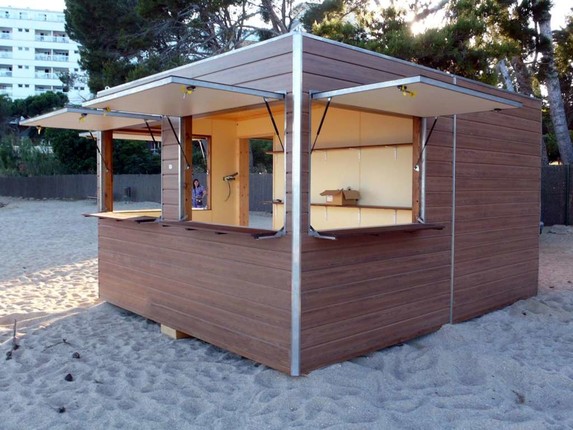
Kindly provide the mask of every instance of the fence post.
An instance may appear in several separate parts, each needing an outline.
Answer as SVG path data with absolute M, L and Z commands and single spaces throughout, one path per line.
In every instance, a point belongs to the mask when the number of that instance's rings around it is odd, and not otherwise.
M 566 175 L 565 180 L 565 225 L 571 225 L 572 205 L 573 201 L 572 197 L 571 182 L 571 172 L 573 165 L 566 165 L 565 174 Z

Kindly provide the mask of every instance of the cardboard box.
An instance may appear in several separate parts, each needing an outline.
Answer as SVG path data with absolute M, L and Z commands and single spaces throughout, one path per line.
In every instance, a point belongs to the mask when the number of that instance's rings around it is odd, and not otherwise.
M 360 197 L 360 193 L 356 190 L 343 190 L 341 189 L 337 190 L 325 190 L 319 195 L 326 196 L 326 204 L 336 206 L 356 206 L 358 201 Z

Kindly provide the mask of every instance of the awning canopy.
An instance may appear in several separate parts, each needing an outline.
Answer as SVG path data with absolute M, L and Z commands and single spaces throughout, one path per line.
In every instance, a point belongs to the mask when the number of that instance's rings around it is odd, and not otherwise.
M 311 97 L 315 100 L 326 100 L 331 99 L 332 104 L 341 106 L 402 114 L 411 116 L 424 117 L 442 116 L 480 112 L 521 107 L 521 103 L 422 76 L 416 76 L 401 79 L 337 90 L 313 93 Z
M 209 82 L 174 76 L 170 76 L 158 80 L 99 97 L 84 103 L 86 107 L 151 114 L 155 114 L 182 117 L 235 109 L 251 106 L 263 103 L 265 99 L 276 100 L 283 100 L 285 95 L 281 93 Z
M 68 107 L 19 122 L 23 126 L 37 126 L 45 128 L 56 128 L 80 130 L 94 130 L 101 131 L 127 128 L 144 124 L 146 122 L 153 122 L 160 121 L 161 117 L 156 115 L 149 115 L 93 109 L 74 107 Z

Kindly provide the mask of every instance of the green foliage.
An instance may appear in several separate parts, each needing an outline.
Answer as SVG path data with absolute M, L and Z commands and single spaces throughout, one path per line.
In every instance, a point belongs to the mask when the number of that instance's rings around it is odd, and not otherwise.
M 15 175 L 18 171 L 18 155 L 16 150 L 11 139 L 7 138 L 0 139 L 0 175 L 5 176 L 11 176 Z
M 11 111 L 11 115 L 15 117 L 32 117 L 63 107 L 68 101 L 67 95 L 59 92 L 55 93 L 50 91 L 40 95 L 34 96 L 30 96 L 24 99 L 17 99 L 12 102 Z
M 68 174 L 87 174 L 96 172 L 96 144 L 94 140 L 80 137 L 77 130 L 46 129 L 44 139 L 49 143 L 55 156 L 62 166 L 61 173 Z
M 129 73 L 134 68 L 134 63 L 144 59 L 140 47 L 149 45 L 151 41 L 146 39 L 145 30 L 145 22 L 136 12 L 138 0 L 66 0 L 66 8 L 65 12 L 67 34 L 74 40 L 80 43 L 80 66 L 89 72 L 88 86 L 92 92 L 96 92 L 108 86 L 114 86 L 125 82 Z
M 57 174 L 61 173 L 61 166 L 57 159 L 52 152 L 50 147 L 34 145 L 29 139 L 19 139 L 11 137 L 0 140 L 0 175 L 7 176 L 44 176 Z
M 273 150 L 273 141 L 268 139 L 250 139 L 250 172 L 255 173 L 272 173 L 273 169 L 273 157 L 268 152 Z
M 66 31 L 72 39 L 80 43 L 80 66 L 89 73 L 88 87 L 94 92 L 184 64 L 194 60 L 231 49 L 245 40 L 242 23 L 247 14 L 229 13 L 229 9 L 246 5 L 248 0 L 197 0 L 191 1 L 171 0 L 66 0 Z
M 393 6 L 369 13 L 355 13 L 354 19 L 347 20 L 344 5 L 334 1 L 324 8 L 324 16 L 322 21 L 317 21 L 317 8 L 311 10 L 311 14 L 305 17 L 305 24 L 312 18 L 315 22 L 312 28 L 313 33 L 427 66 L 459 75 L 493 84 L 497 84 L 497 74 L 492 66 L 498 58 L 519 53 L 517 45 L 504 39 L 495 39 L 491 33 L 491 19 L 499 10 L 493 1 L 484 0 L 480 1 L 458 0 L 448 2 L 445 21 L 439 28 L 428 29 L 420 34 L 413 34 L 407 11 Z M 342 9 L 337 14 L 333 12 L 334 5 L 341 5 Z
M 556 138 L 555 133 L 551 132 L 544 135 L 544 140 L 545 140 L 548 157 L 549 162 L 559 162 L 561 161 L 559 149 Z M 573 141 L 573 130 L 570 130 L 570 136 Z
M 161 172 L 161 160 L 159 154 L 153 154 L 149 149 L 147 142 L 139 141 L 130 141 L 114 140 L 113 168 L 114 174 L 156 174 Z
M 560 82 L 564 104 L 568 121 L 568 125 L 569 129 L 573 129 L 573 15 L 568 17 L 566 26 L 560 30 L 554 33 L 554 40 L 556 44 L 555 53 L 555 59 L 560 78 Z

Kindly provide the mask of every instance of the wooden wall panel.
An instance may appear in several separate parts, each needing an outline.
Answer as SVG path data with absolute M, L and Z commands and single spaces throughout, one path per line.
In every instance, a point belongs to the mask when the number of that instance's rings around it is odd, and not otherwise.
M 540 144 L 541 140 L 540 117 L 540 104 L 539 100 L 519 99 L 526 107 L 497 113 L 483 113 L 472 115 L 465 115 L 458 120 L 458 153 L 456 202 L 457 206 L 454 266 L 454 321 L 463 321 L 536 294 L 537 285 L 540 203 Z
M 188 334 L 257 361 L 286 372 L 290 371 L 290 259 L 288 239 L 258 241 L 247 235 L 220 235 L 204 232 L 188 231 L 180 227 L 166 227 L 153 223 L 118 222 L 111 220 L 99 220 L 100 298 Z
M 162 142 L 161 161 L 162 181 L 161 185 L 162 189 L 162 217 L 164 220 L 179 221 L 181 213 L 179 202 L 181 194 L 181 179 L 179 178 L 180 162 L 180 153 L 181 149 L 178 143 L 178 137 L 173 132 L 166 116 L 162 121 Z M 171 124 L 177 134 L 180 120 L 177 118 L 171 118 Z
M 452 254 L 452 157 L 454 121 L 451 117 L 439 119 L 426 149 L 426 222 L 444 223 L 444 230 L 342 239 L 336 242 L 307 239 L 303 241 L 302 278 L 302 367 L 304 371 L 390 345 L 436 329 L 449 321 L 451 298 L 450 292 L 452 261 L 454 265 L 454 319 L 462 320 L 508 304 L 517 299 L 534 294 L 536 286 L 539 179 L 539 103 L 516 95 L 507 96 L 524 103 L 524 108 L 505 112 L 461 116 L 457 119 L 456 230 L 456 254 Z M 409 76 L 422 75 L 449 82 L 453 77 L 411 64 L 312 38 L 305 38 L 305 86 L 308 90 L 321 91 Z M 504 96 L 500 91 L 464 81 L 464 86 Z M 428 118 L 426 133 L 434 121 Z

